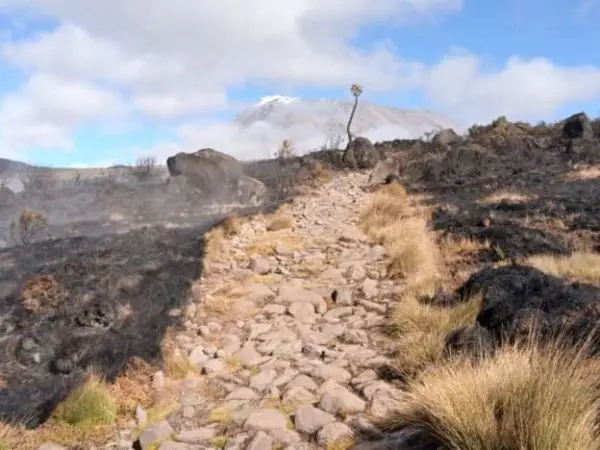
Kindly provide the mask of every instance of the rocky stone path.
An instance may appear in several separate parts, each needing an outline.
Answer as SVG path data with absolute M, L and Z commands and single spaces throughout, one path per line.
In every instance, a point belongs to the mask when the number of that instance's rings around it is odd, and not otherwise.
M 379 378 L 377 368 L 386 362 L 379 343 L 394 284 L 386 278 L 386 254 L 382 247 L 371 244 L 357 226 L 360 211 L 371 201 L 372 195 L 361 190 L 369 176 L 357 173 L 338 176 L 312 195 L 298 199 L 276 218 L 258 217 L 243 222 L 237 234 L 223 239 L 222 247 L 202 279 L 191 289 L 195 300 L 185 312 L 187 330 L 175 338 L 177 345 L 198 374 L 180 382 L 178 400 L 164 420 L 153 421 L 143 409 L 138 409 L 138 422 L 151 422 L 139 436 L 141 449 L 180 450 L 221 448 L 229 450 L 303 449 L 350 449 L 359 433 L 377 433 L 373 420 L 387 415 L 401 397 L 400 391 Z M 168 389 L 169 376 L 157 372 L 153 380 L 157 390 Z M 131 440 L 126 439 L 112 448 L 131 449 Z

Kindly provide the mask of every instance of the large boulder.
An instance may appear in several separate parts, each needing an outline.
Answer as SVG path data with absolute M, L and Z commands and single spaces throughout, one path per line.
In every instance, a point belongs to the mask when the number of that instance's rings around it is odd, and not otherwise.
M 166 159 L 170 177 L 168 188 L 171 193 L 184 193 L 188 196 L 194 197 L 199 195 L 219 201 L 239 201 L 243 203 L 250 202 L 255 204 L 264 202 L 268 194 L 268 190 L 265 184 L 245 174 L 243 164 L 231 156 L 210 148 L 206 148 L 192 153 L 178 153 Z
M 378 162 L 373 169 L 369 177 L 369 184 L 377 185 L 385 182 L 386 179 L 391 176 L 400 177 L 400 172 L 401 160 L 402 154 L 390 155 L 385 159 Z
M 206 148 L 192 153 L 187 153 L 181 152 L 167 158 L 166 164 L 171 177 L 183 176 L 193 185 L 199 188 L 205 195 L 213 197 L 237 191 L 238 180 L 244 176 L 243 166 L 241 162 L 234 158 L 221 152 L 210 148 Z
M 462 143 L 464 139 L 459 135 L 451 128 L 447 128 L 440 131 L 433 136 L 432 142 L 437 145 L 444 148 L 458 143 Z
M 264 183 L 248 176 L 243 176 L 238 179 L 237 188 L 237 199 L 242 203 L 249 203 L 255 205 L 263 203 L 268 198 L 268 189 Z
M 586 113 L 580 112 L 569 117 L 563 121 L 563 137 L 572 139 L 576 138 L 591 139 L 594 137 L 594 131 L 591 123 Z
M 347 167 L 361 169 L 373 169 L 380 160 L 380 151 L 373 145 L 369 139 L 362 137 L 358 137 L 349 142 L 344 153 L 343 158 L 344 162 Z
M 14 193 L 11 189 L 6 186 L 0 186 L 0 206 L 4 205 L 8 205 L 13 203 L 15 198 L 15 194 Z

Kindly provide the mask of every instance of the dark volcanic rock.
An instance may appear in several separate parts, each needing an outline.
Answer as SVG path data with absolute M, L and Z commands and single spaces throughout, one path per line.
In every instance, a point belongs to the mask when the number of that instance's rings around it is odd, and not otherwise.
M 462 143 L 464 139 L 459 135 L 452 129 L 448 128 L 440 131 L 433 136 L 432 142 L 438 146 L 445 147 L 453 144 Z
M 344 156 L 344 159 L 349 168 L 368 169 L 374 168 L 381 158 L 379 150 L 366 138 L 362 137 L 357 137 L 348 143 Z
M 236 159 L 228 155 L 213 149 L 208 148 L 192 153 L 179 153 L 168 158 L 166 162 L 171 177 L 180 179 L 183 177 L 190 187 L 182 189 L 188 192 L 198 187 L 205 196 L 215 200 L 228 201 L 233 200 L 250 201 L 250 199 L 265 200 L 267 196 L 267 187 L 261 182 L 248 176 L 244 172 L 244 165 Z M 178 186 L 182 188 L 182 183 L 178 181 Z
M 15 195 L 13 191 L 9 188 L 5 186 L 0 186 L 0 206 L 11 204 L 14 200 L 15 199 Z
M 573 115 L 564 120 L 563 131 L 563 136 L 570 139 L 577 138 L 590 139 L 594 137 L 594 131 L 590 121 L 588 117 L 585 113 L 581 112 Z
M 485 328 L 477 324 L 469 326 L 462 326 L 451 331 L 445 338 L 444 346 L 446 354 L 465 353 L 475 356 L 484 356 L 488 354 L 492 351 L 493 343 L 491 333 Z
M 477 323 L 490 332 L 497 341 L 505 339 L 511 340 L 526 336 L 534 329 L 541 338 L 553 338 L 561 335 L 570 343 L 582 343 L 593 332 L 592 341 L 594 353 L 600 351 L 600 335 L 596 327 L 600 318 L 598 311 L 600 304 L 600 288 L 580 283 L 571 283 L 559 278 L 551 276 L 531 267 L 518 265 L 496 268 L 485 268 L 471 276 L 459 291 L 461 298 L 471 298 L 478 295 L 482 296 L 483 301 L 481 310 L 477 317 Z

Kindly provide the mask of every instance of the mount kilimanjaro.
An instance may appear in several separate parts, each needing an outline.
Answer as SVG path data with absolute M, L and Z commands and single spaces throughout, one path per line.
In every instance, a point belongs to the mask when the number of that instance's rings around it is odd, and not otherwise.
M 270 144 L 279 143 L 284 139 L 291 139 L 302 152 L 325 146 L 329 148 L 340 148 L 346 145 L 347 140 L 345 127 L 353 105 L 352 101 L 324 99 L 320 100 L 308 100 L 295 97 L 271 96 L 264 97 L 255 105 L 242 111 L 234 118 L 233 123 L 241 135 L 263 136 L 264 140 Z M 379 141 L 408 138 L 419 138 L 429 131 L 452 127 L 456 131 L 462 131 L 460 126 L 451 120 L 436 112 L 422 109 L 405 109 L 382 105 L 360 100 L 352 125 L 353 134 L 366 137 L 373 141 Z

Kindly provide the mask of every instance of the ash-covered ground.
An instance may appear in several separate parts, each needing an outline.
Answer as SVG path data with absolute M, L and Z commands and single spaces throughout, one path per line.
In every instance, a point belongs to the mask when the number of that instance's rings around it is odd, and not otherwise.
M 168 327 L 178 326 L 177 309 L 186 305 L 190 283 L 202 276 L 203 234 L 234 211 L 241 215 L 276 208 L 279 202 L 270 200 L 259 206 L 236 205 L 233 198 L 205 198 L 192 189 L 183 189 L 169 182 L 165 176 L 158 176 L 149 181 L 103 179 L 79 181 L 32 192 L 21 192 L 0 208 L 0 235 L 4 240 L 0 255 L 0 421 L 35 426 L 45 421 L 55 406 L 91 372 L 101 373 L 111 379 L 117 376 L 131 357 L 138 356 L 150 362 L 160 363 L 160 344 Z M 11 222 L 18 222 L 20 213 L 25 209 L 44 213 L 49 225 L 32 233 L 31 241 L 24 244 L 19 233 L 11 232 Z

